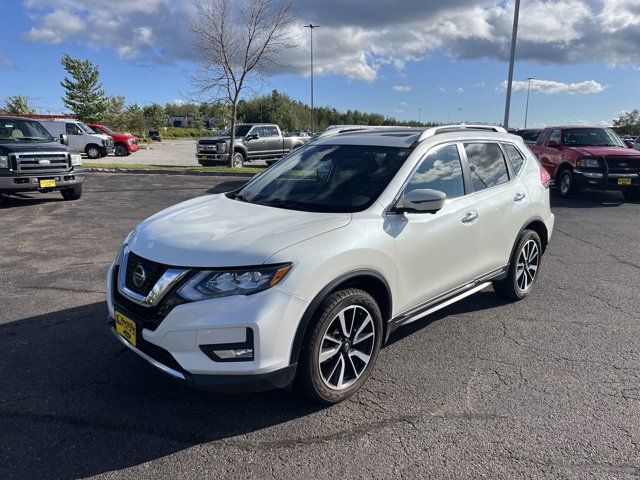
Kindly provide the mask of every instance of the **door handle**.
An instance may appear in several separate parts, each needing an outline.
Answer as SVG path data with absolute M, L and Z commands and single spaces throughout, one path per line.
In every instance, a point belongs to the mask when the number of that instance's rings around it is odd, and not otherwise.
M 479 215 L 477 211 L 470 211 L 466 213 L 465 214 L 462 219 L 462 223 L 470 223 L 474 221 L 479 218 Z
M 523 193 L 520 192 L 515 195 L 514 200 L 515 202 L 519 202 L 525 199 L 526 197 L 527 196 Z

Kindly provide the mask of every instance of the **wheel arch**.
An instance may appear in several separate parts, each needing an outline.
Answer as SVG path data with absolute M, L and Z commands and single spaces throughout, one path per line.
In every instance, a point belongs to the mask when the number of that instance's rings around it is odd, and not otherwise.
M 533 217 L 526 222 L 521 228 L 517 235 L 514 243 L 512 249 L 509 259 L 512 259 L 520 238 L 522 234 L 525 230 L 532 230 L 536 232 L 539 236 L 541 241 L 543 254 L 547 247 L 549 239 L 548 231 L 546 226 L 542 218 L 538 217 Z
M 571 170 L 574 168 L 572 164 L 567 161 L 563 162 L 557 166 L 555 175 L 554 179 L 557 185 L 560 179 L 560 175 L 567 169 Z
M 305 311 L 298 326 L 294 338 L 290 358 L 290 364 L 296 364 L 303 346 L 303 342 L 314 315 L 324 300 L 334 292 L 347 288 L 358 288 L 365 291 L 371 295 L 379 306 L 383 318 L 383 339 L 387 339 L 388 321 L 391 317 L 392 307 L 392 297 L 389 285 L 384 276 L 375 270 L 365 269 L 359 269 L 340 276 L 324 287 L 313 299 Z

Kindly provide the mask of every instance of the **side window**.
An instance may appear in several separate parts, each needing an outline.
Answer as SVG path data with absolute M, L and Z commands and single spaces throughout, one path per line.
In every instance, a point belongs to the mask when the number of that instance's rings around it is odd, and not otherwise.
M 258 134 L 260 138 L 262 138 L 266 136 L 266 134 L 264 131 L 263 127 L 253 127 L 250 132 L 250 134 L 254 135 Z
M 514 173 L 518 174 L 521 169 L 524 162 L 524 158 L 517 148 L 512 145 L 508 144 L 503 144 L 504 147 L 511 163 Z
M 557 129 L 552 131 L 547 140 L 547 146 L 549 142 L 553 141 L 557 142 L 558 146 L 561 142 L 561 135 L 560 130 Z
M 67 123 L 66 126 L 66 134 L 71 135 L 76 135 L 80 134 L 79 128 L 74 124 L 70 123 Z
M 539 136 L 536 142 L 536 145 L 539 146 L 543 146 L 546 142 L 549 132 L 547 130 L 543 130 L 543 131 Z
M 475 191 L 479 191 L 488 188 L 505 183 L 509 181 L 508 171 L 504 156 L 499 145 L 494 143 L 466 143 L 464 146 L 468 159 L 473 183 Z
M 278 131 L 276 127 L 272 126 L 263 127 L 264 131 L 265 129 L 265 136 L 270 137 L 277 137 L 278 135 Z
M 463 176 L 460 159 L 456 145 L 450 145 L 429 153 L 423 160 L 406 187 L 405 192 L 417 189 L 431 189 L 444 192 L 448 198 L 455 198 L 465 195 Z

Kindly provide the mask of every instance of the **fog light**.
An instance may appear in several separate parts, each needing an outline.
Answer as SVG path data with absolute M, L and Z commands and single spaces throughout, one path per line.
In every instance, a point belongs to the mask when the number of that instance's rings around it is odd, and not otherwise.
M 219 362 L 229 362 L 254 361 L 254 353 L 253 330 L 250 328 L 246 328 L 246 341 L 237 343 L 218 344 L 200 345 L 201 351 L 214 361 Z

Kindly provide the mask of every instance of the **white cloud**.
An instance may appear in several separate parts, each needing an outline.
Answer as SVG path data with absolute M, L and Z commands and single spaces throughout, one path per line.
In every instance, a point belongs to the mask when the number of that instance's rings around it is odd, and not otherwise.
M 444 93 L 448 92 L 447 91 L 446 87 L 440 86 L 436 88 L 439 92 Z
M 464 93 L 464 91 L 465 91 L 463 87 L 458 87 L 456 91 L 458 92 L 456 93 Z
M 409 85 L 395 85 L 391 88 L 395 91 L 400 92 L 408 92 L 412 90 L 412 87 Z
M 314 34 L 314 58 L 317 75 L 340 75 L 352 80 L 371 82 L 377 79 L 383 65 L 402 71 L 407 62 L 423 60 L 436 51 L 441 51 L 456 59 L 496 58 L 505 61 L 509 55 L 513 2 L 498 0 L 404 0 L 400 9 L 396 0 L 351 0 L 347 2 L 340 0 L 296 0 L 295 5 L 299 18 L 322 25 Z M 122 58 L 154 62 L 193 61 L 195 54 L 191 46 L 189 23 L 193 12 L 192 2 L 185 0 L 24 0 L 23 4 L 34 24 L 24 35 L 31 41 L 49 43 L 76 42 L 98 49 L 110 48 Z M 640 68 L 640 0 L 529 0 L 522 5 L 517 59 L 559 64 L 598 62 L 610 65 L 624 64 Z M 302 75 L 309 75 L 309 31 L 296 26 L 291 32 L 298 45 L 286 52 L 287 71 Z
M 535 79 L 531 81 L 531 90 L 545 94 L 591 94 L 603 92 L 605 87 L 599 83 L 593 80 L 589 80 L 575 83 L 568 83 L 546 80 L 539 80 Z M 512 87 L 513 91 L 518 91 L 527 90 L 528 86 L 528 81 L 514 81 Z M 506 82 L 503 82 L 502 89 L 506 89 Z
M 15 63 L 9 58 L 3 50 L 0 50 L 0 67 L 3 67 L 11 69 L 15 69 L 16 67 Z
M 401 107 L 406 107 L 408 105 L 407 102 L 402 101 L 398 103 L 398 106 Z

